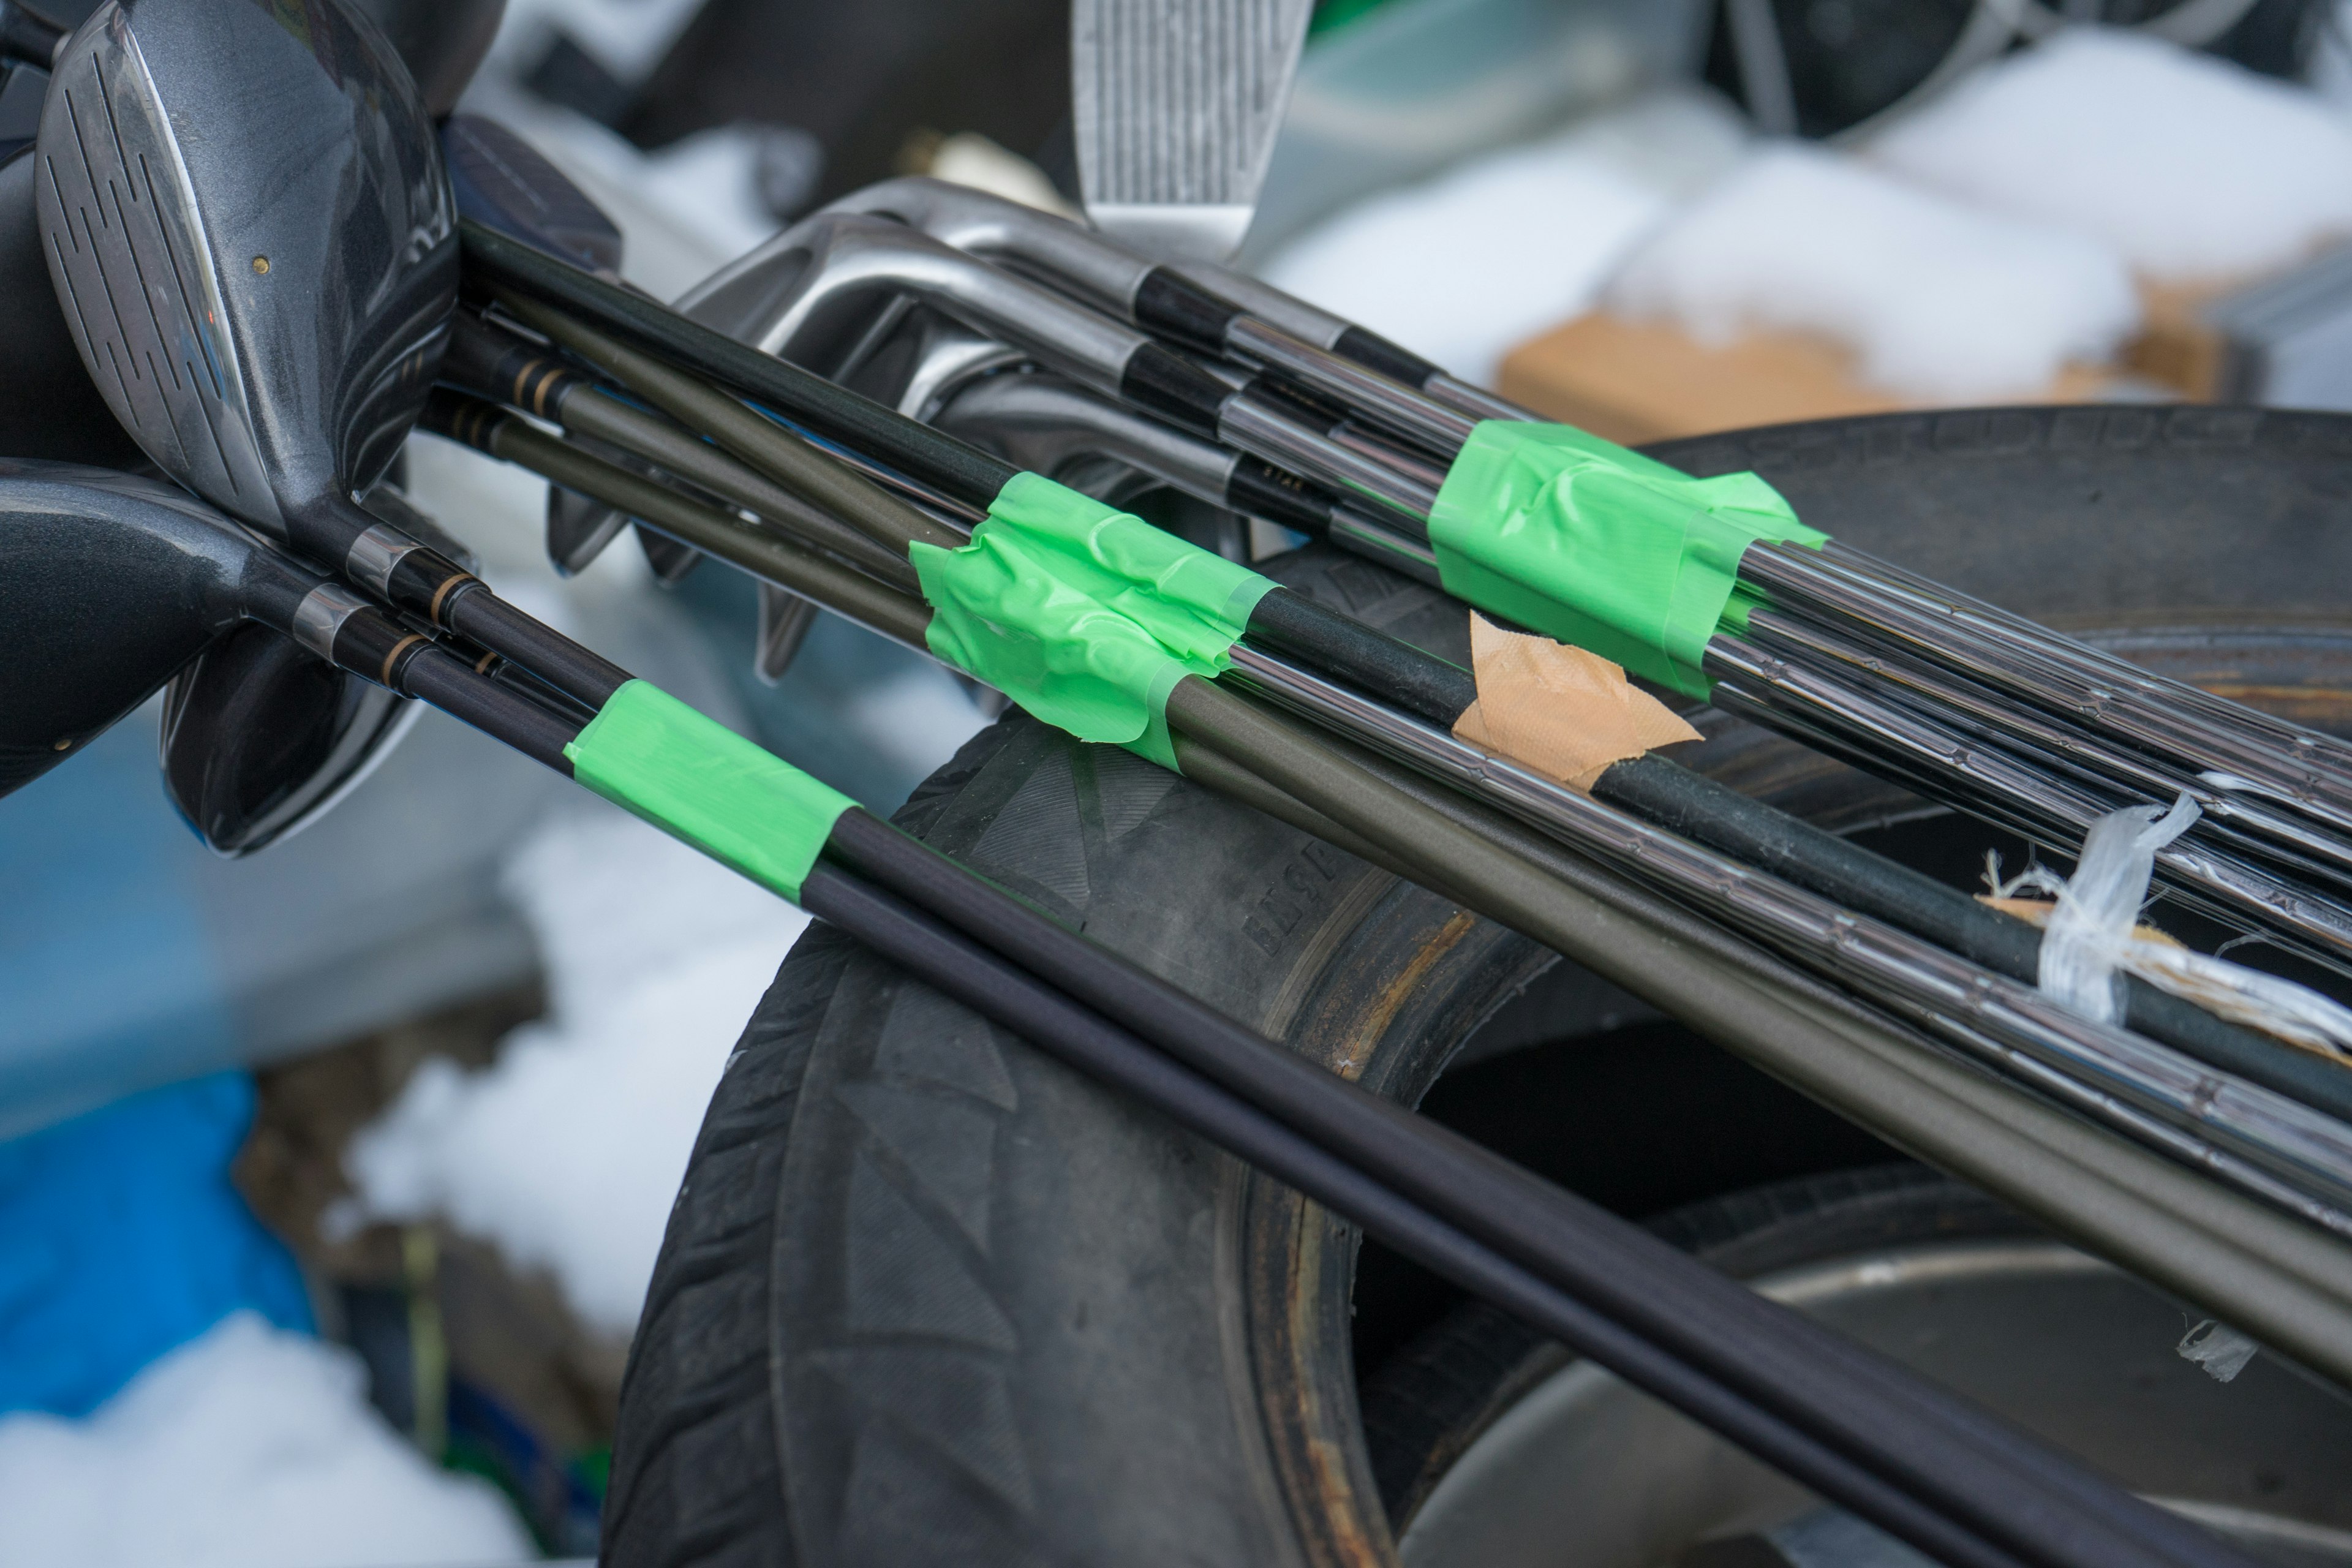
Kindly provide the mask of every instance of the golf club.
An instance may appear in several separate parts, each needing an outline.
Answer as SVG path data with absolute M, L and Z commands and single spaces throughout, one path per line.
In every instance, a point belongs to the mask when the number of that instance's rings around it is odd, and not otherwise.
M 1073 133 L 1083 200 L 1092 223 L 1150 253 L 1222 260 L 1237 249 L 1252 220 L 1297 69 L 1313 6 L 1305 0 L 1077 0 L 1070 12 Z
M 37 195 L 51 276 L 89 376 L 138 445 L 165 473 L 247 524 L 411 611 L 523 663 L 578 698 L 594 702 L 618 683 L 605 662 L 509 607 L 445 555 L 373 518 L 352 500 L 384 470 L 421 407 L 441 353 L 457 282 L 454 215 L 436 140 L 413 82 L 379 32 L 331 4 L 311 7 L 299 30 L 268 9 L 186 0 L 107 0 L 64 45 L 43 112 Z

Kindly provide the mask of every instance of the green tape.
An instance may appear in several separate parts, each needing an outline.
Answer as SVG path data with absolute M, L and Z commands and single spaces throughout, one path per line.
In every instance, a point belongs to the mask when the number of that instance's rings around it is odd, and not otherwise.
M 838 816 L 856 803 L 644 680 L 632 680 L 621 687 L 565 751 L 579 783 L 794 903 Z
M 1003 487 L 969 545 L 953 551 L 918 543 L 909 552 L 933 615 L 926 638 L 938 658 L 999 689 L 1030 712 L 1083 740 L 1122 744 L 1171 770 L 1176 766 L 1163 713 L 1170 690 L 1188 673 L 1213 678 L 1230 663 L 1230 649 L 1272 581 L 1038 475 L 1023 473 Z
M 1700 698 L 1711 688 L 1699 668 L 1706 644 L 1728 615 L 1735 628 L 1744 626 L 1747 600 L 1734 598 L 1738 562 L 1749 542 L 1788 540 L 1817 549 L 1828 537 L 1804 525 L 1773 487 L 1751 472 L 1697 480 L 1634 452 L 1565 426 L 1494 420 L 1478 425 L 1444 482 L 1430 519 L 1430 534 L 1446 591 L 1483 608 L 1612 659 L 1632 672 Z

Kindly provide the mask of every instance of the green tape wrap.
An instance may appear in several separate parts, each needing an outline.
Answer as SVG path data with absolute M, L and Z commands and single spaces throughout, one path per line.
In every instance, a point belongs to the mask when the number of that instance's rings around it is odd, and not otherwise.
M 1565 426 L 1496 421 L 1479 424 L 1452 467 L 1431 514 L 1429 531 L 1445 588 L 1459 598 L 1617 662 L 1628 670 L 1699 698 L 1710 690 L 1700 666 L 1706 646 L 1726 617 L 1743 626 L 1746 601 L 1733 598 L 1738 557 L 1755 540 L 1789 541 L 1817 549 L 1828 537 L 1802 524 L 1779 492 L 1752 472 L 1698 480 L 1614 444 Z
M 621 687 L 565 751 L 579 783 L 794 903 L 838 816 L 856 803 L 644 680 L 632 680 Z
M 918 543 L 909 552 L 933 615 L 926 639 L 938 658 L 999 689 L 1032 714 L 1083 740 L 1122 744 L 1170 769 L 1176 767 L 1163 712 L 1169 692 L 1187 673 L 1213 678 L 1230 663 L 1230 649 L 1272 581 L 1038 475 L 1023 473 L 1005 485 L 967 546 L 953 551 Z

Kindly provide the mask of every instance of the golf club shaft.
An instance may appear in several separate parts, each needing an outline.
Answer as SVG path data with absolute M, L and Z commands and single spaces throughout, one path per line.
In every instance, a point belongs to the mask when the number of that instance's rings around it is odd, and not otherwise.
M 488 403 L 444 389 L 436 390 L 421 426 L 522 467 L 635 517 L 655 530 L 824 605 L 900 643 L 920 648 L 929 616 L 929 605 L 895 587 L 740 517 L 691 499 L 672 488 L 587 453 Z
M 744 508 L 897 586 L 912 591 L 916 579 L 902 549 L 888 548 L 837 519 L 835 511 L 733 458 L 692 430 L 624 402 L 551 353 L 475 318 L 460 316 L 442 377 L 562 426 L 568 432 L 625 448 L 679 479 Z
M 827 853 L 891 875 L 931 906 L 950 902 L 973 935 L 1018 951 L 1054 983 L 1083 989 L 1191 1047 L 1192 1058 L 1246 1085 L 1255 1106 L 1291 1123 L 1292 1138 L 1243 1137 L 1230 1102 L 1213 1128 L 1162 1079 L 1154 1102 L 1227 1141 L 1427 1262 L 1447 1263 L 1515 1308 L 1535 1307 L 1537 1323 L 1717 1426 L 1802 1480 L 1923 1548 L 1969 1563 L 2228 1563 L 2229 1554 L 2167 1531 L 2168 1521 L 2048 1457 L 1796 1317 L 1360 1089 L 1289 1056 L 1050 922 L 886 826 L 852 810 L 837 823 Z M 885 953 L 1066 1058 L 1091 1045 L 1098 1075 L 1106 1047 L 1120 1047 L 1130 1089 L 1152 1065 L 1142 1047 L 1036 979 L 946 936 L 915 910 L 888 904 L 837 870 L 820 867 L 803 889 L 811 911 L 884 944 Z M 563 724 L 363 605 L 346 609 L 330 638 L 339 662 L 389 677 L 400 689 L 432 698 L 562 768 Z M 1496 1210 L 1533 1204 L 1549 1215 L 1516 1216 L 1553 1274 L 1582 1268 L 1584 1292 L 1601 1291 L 1607 1308 L 1546 1311 L 1455 1245 L 1443 1218 L 1431 1224 L 1426 1195 L 1381 1205 L 1382 1185 L 1391 1197 L 1422 1190 L 1494 1226 Z M 1723 1318 L 1711 1327 L 1682 1319 L 1628 1331 L 1622 1319 L 1637 1300 L 1657 1310 L 1659 1289 L 1705 1292 L 1691 1311 Z M 2028 1476 L 2066 1512 L 2070 1542 L 2053 1543 L 2047 1518 L 2029 1526 L 2012 1494 Z M 1815 1373 L 1800 1389 L 1777 1388 L 1755 1368 L 1794 1353 Z M 1743 1382 L 1804 1412 L 1793 1434 L 1773 1416 L 1758 1420 Z M 1855 1459 L 1884 1457 L 1900 1430 L 1906 1458 L 1858 1468 Z M 1778 1358 L 1756 1343 L 1777 1330 L 1795 1338 Z M 1710 1376 L 1690 1377 L 1693 1352 L 1727 1363 Z M 1330 1149 L 1353 1129 L 1353 1159 Z M 1644 1261 L 1663 1267 L 1667 1279 L 1641 1279 Z M 1679 1331 L 1687 1343 L 1659 1342 L 1661 1326 Z M 1367 1178 L 1366 1153 L 1391 1173 Z M 1853 1428 L 1886 1426 L 1874 1439 Z
M 459 223 L 466 259 L 500 283 L 525 296 L 561 305 L 607 331 L 806 423 L 823 436 L 866 452 L 884 451 L 909 477 L 961 500 L 992 499 L 1017 470 L 961 441 L 907 420 L 879 404 L 692 321 L 686 316 L 469 219 Z
M 1979 1053 L 1986 1037 L 2041 1065 L 2036 1076 L 2095 1113 L 2194 1156 L 2249 1189 L 2317 1223 L 2352 1232 L 2352 1128 L 2260 1087 L 2214 1078 L 2210 1068 L 2123 1031 L 2082 1021 L 2027 984 L 1994 976 L 1954 954 L 1707 852 L 1367 701 L 1342 689 L 1244 653 L 1235 662 L 1238 676 L 1323 725 L 1375 736 L 1374 744 L 1551 834 L 1578 852 L 1632 869 L 1694 906 Z M 1244 721 L 1234 700 L 1201 685 L 1180 687 L 1193 721 L 1228 725 Z M 2150 1115 L 2189 1134 L 2148 1124 Z M 1373 837 L 1383 830 L 1349 824 Z
M 2030 983 L 2035 976 L 2040 937 L 2023 923 L 1844 846 L 1833 837 L 1780 817 L 1778 825 L 1757 819 L 1776 815 L 1657 760 L 1645 770 L 1620 768 L 1638 803 L 1648 804 L 1672 788 L 1660 781 L 1678 773 L 1677 815 L 1707 822 L 1742 848 L 1777 841 L 1780 863 L 1811 871 L 1803 880 L 1827 883 L 1833 897 L 1855 889 L 1870 895 L 1864 907 L 1894 905 L 1898 925 L 1955 946 L 1973 961 L 1982 953 L 2004 961 L 2000 972 Z M 1288 592 L 1276 589 L 1260 600 L 1247 628 L 1254 642 L 1297 650 L 1325 668 L 1336 667 L 1382 694 L 1402 691 L 1418 712 L 1458 716 L 1477 696 L 1468 675 Z M 2329 1063 L 2298 1060 L 2294 1049 L 2241 1030 L 2140 983 L 2131 992 L 2135 1023 L 2155 1022 L 2199 1059 L 2226 1068 L 2252 1066 L 2253 1085 L 2294 1096 L 2302 1091 L 2330 1110 L 2352 1109 L 2352 1072 L 2331 1078 Z M 538 321 L 620 374 L 644 371 L 632 353 L 551 311 L 541 311 Z M 514 434 L 488 441 L 494 455 L 522 457 L 528 447 L 540 450 L 527 464 L 546 473 L 560 444 L 512 422 L 499 423 Z M 1555 820 L 1581 805 L 1569 791 L 1521 775 L 1521 790 L 1544 794 Z M 630 481 L 647 494 L 640 508 L 678 514 L 680 502 L 662 498 L 647 481 Z M 761 567 L 705 532 L 695 535 L 717 552 L 758 573 Z M 900 605 L 907 624 L 890 633 L 918 647 L 916 605 Z M 803 577 L 785 584 L 833 603 L 826 587 Z M 2182 1093 L 2165 1093 L 2158 1100 L 2170 1111 L 2188 1102 Z M 1492 783 L 1480 769 L 1467 776 L 1473 789 Z M 1265 665 L 1259 673 L 1281 679 L 1279 666 Z M 1992 932 L 2012 926 L 2022 941 Z M 573 458 L 575 476 L 594 463 Z M 2281 1141 L 2267 1137 L 2260 1146 L 2266 1151 Z M 608 500 L 616 469 L 604 479 Z M 1341 728 L 1361 728 L 1341 714 Z

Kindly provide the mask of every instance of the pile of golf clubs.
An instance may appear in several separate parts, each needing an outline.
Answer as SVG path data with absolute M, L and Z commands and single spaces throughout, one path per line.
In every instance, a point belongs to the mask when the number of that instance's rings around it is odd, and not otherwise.
M 1377 341 L 1233 277 L 1153 267 L 1081 230 L 929 184 L 887 186 L 782 237 L 672 310 L 618 284 L 586 203 L 493 126 L 434 123 L 382 37 L 320 0 L 298 35 L 269 11 L 187 0 L 111 0 L 59 47 L 37 149 L 39 221 L 66 324 L 100 393 L 168 483 L 68 466 L 0 462 L 0 589 L 15 648 L 0 665 L 0 782 L 12 787 L 78 749 L 190 661 L 258 626 L 348 675 L 436 705 L 561 772 L 631 676 L 500 600 L 423 529 L 359 506 L 415 422 L 539 471 L 615 516 L 573 515 L 551 545 L 575 569 L 624 519 L 752 573 L 772 590 L 760 658 L 780 670 L 813 603 L 920 647 L 929 618 L 908 550 L 960 543 L 1019 468 L 949 429 L 1029 456 L 1035 433 L 1226 507 L 1425 567 L 1414 524 L 1471 420 L 1508 411 Z M 1183 772 L 1515 926 L 2318 1369 L 2352 1382 L 2352 1142 L 2342 1069 L 2132 983 L 2122 1026 L 2077 1018 L 2035 990 L 2033 930 L 1653 757 L 1617 764 L 1587 796 L 1452 735 L 1476 690 L 1469 674 L 1280 588 L 1253 610 L 1230 675 L 1179 682 L 1166 712 Z M 2235 1564 L 2235 1550 L 1572 1197 L 1288 1053 L 854 807 L 837 817 L 797 892 L 803 906 L 1031 1043 L 1165 1113 L 1682 1409 L 1827 1497 L 1951 1565 Z M 1841 688 L 1929 714 L 1940 686 L 2000 691 L 2002 713 L 2094 657 L 2040 632 L 1985 633 L 2023 673 L 1959 668 L 1933 591 L 1844 556 L 1754 569 L 1781 644 L 1919 636 L 1916 682 Z M 2120 754 L 2126 731 L 2174 742 L 2164 765 L 2291 821 L 2318 823 L 2305 795 L 2224 784 L 2284 745 L 2251 717 L 2135 677 L 2129 718 L 2079 724 Z M 897 356 L 920 422 L 841 384 Z M 1953 625 L 2004 626 L 1996 611 L 1943 600 Z M 1760 680 L 1759 712 L 1788 710 Z
M 627 515 L 763 576 L 778 606 L 797 591 L 920 647 L 928 611 L 914 597 L 908 543 L 954 544 L 1016 469 L 941 431 L 1114 497 L 1156 484 L 1431 574 L 1427 542 L 1411 537 L 1476 407 L 1499 406 L 1359 331 L 1212 268 L 1156 266 L 1073 224 L 977 192 L 910 178 L 866 190 L 781 236 L 680 301 L 702 332 L 517 240 L 530 200 L 480 201 L 468 251 L 496 321 L 461 320 L 446 376 L 505 403 L 507 413 L 445 400 L 437 426 L 618 508 L 556 550 L 572 568 Z M 2087 1023 L 2034 989 L 2038 940 L 2029 928 L 1652 757 L 1611 768 L 1589 796 L 1454 737 L 1476 689 L 1466 673 L 1279 589 L 1252 616 L 1228 683 L 1689 907 L 2072 1106 L 2340 1233 L 2352 1233 L 2352 1073 L 2136 984 L 2122 1029 Z M 2352 919 L 2318 872 L 2344 854 L 2306 765 L 2293 794 L 2284 757 L 2325 758 L 2336 744 L 2161 681 L 1985 606 L 1957 599 L 1843 550 L 1756 545 L 1741 571 L 1766 597 L 1743 636 L 1718 635 L 1707 655 L 1722 704 L 2061 847 L 2119 805 L 2189 794 L 2207 808 L 2196 837 L 2159 851 L 2159 867 L 2207 907 L 2324 962 L 2340 961 Z M 1341 824 L 1390 863 L 1443 883 L 1391 824 Z M 794 539 L 835 576 L 822 582 L 761 564 L 778 534 Z M 2028 703 L 2060 677 L 2122 695 L 2076 710 Z M 761 669 L 776 673 L 793 619 L 780 608 L 762 623 Z M 929 429 L 851 406 L 844 384 L 881 392 Z M 2215 782 L 2240 776 L 2269 758 L 2269 795 Z M 1276 327 L 1225 301 L 1244 294 L 1284 318 Z M 2116 734 L 2176 741 L 2165 761 Z M 1262 775 L 1263 757 L 1227 759 Z

